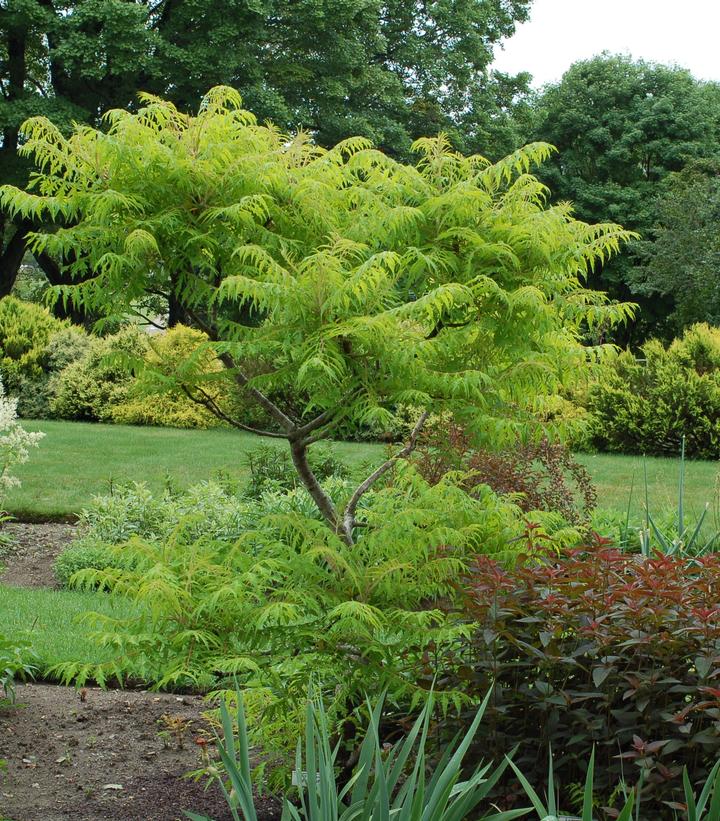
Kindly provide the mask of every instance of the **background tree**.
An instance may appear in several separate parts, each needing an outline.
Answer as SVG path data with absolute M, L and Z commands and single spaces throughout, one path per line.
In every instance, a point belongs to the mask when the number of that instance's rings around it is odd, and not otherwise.
M 559 151 L 541 173 L 557 198 L 572 200 L 580 218 L 591 221 L 613 220 L 648 237 L 657 219 L 655 200 L 660 191 L 659 185 L 668 173 L 681 170 L 690 159 L 715 155 L 720 137 L 720 84 L 696 81 L 687 70 L 605 54 L 573 65 L 558 84 L 547 88 L 539 99 L 533 138 L 550 141 Z M 668 299 L 645 296 L 635 285 L 637 260 L 632 251 L 594 273 L 591 282 L 620 300 L 633 299 L 641 305 L 634 337 L 667 331 L 666 320 L 672 306 Z
M 0 181 L 25 185 L 28 167 L 17 152 L 19 124 L 29 116 L 46 115 L 67 134 L 73 120 L 97 126 L 106 109 L 134 106 L 138 89 L 157 93 L 188 111 L 209 87 L 222 83 L 238 88 L 261 120 L 269 117 L 281 127 L 308 129 L 319 144 L 328 146 L 348 136 L 360 133 L 396 156 L 406 155 L 415 136 L 452 128 L 458 142 L 466 129 L 472 141 L 464 146 L 498 157 L 516 146 L 511 113 L 526 86 L 528 78 L 493 77 L 488 71 L 494 45 L 513 32 L 516 21 L 526 19 L 530 0 L 445 0 L 433 4 L 372 0 L 242 0 L 155 0 L 149 3 L 120 0 L 11 0 L 0 7 Z M 0 216 L 0 295 L 11 291 L 33 223 Z M 46 253 L 38 261 L 51 282 L 62 285 L 62 265 Z
M 669 319 L 677 335 L 693 323 L 706 322 L 717 326 L 720 322 L 720 164 L 716 161 L 697 161 L 690 164 L 680 172 L 667 176 L 657 200 L 657 226 L 652 229 L 647 240 L 639 243 L 637 252 L 644 264 L 636 272 L 637 291 L 650 295 L 659 294 L 673 306 Z
M 354 543 L 357 505 L 366 491 L 413 447 L 428 410 L 451 410 L 476 438 L 498 443 L 532 432 L 534 416 L 550 407 L 562 383 L 572 379 L 588 356 L 578 339 L 582 325 L 627 317 L 626 306 L 606 307 L 604 296 L 581 286 L 587 267 L 617 250 L 628 234 L 615 225 L 588 225 L 571 218 L 568 205 L 545 208 L 545 189 L 528 171 L 552 151 L 546 144 L 534 144 L 493 165 L 478 155 L 466 159 L 451 150 L 444 137 L 417 141 L 418 166 L 403 165 L 354 137 L 326 152 L 301 134 L 293 137 L 272 126 L 259 126 L 232 89 L 216 88 L 206 97 L 196 118 L 183 115 L 172 104 L 147 97 L 138 115 L 118 110 L 108 114 L 109 133 L 80 126 L 68 140 L 45 118 L 25 123 L 23 155 L 34 158 L 39 168 L 32 194 L 10 185 L 0 189 L 0 204 L 14 217 L 65 221 L 67 228 L 32 234 L 31 250 L 70 260 L 66 272 L 79 283 L 58 291 L 86 309 L 127 315 L 149 294 L 166 292 L 209 337 L 208 345 L 224 368 L 208 374 L 202 346 L 170 376 L 160 374 L 160 387 L 180 389 L 236 427 L 287 440 L 297 472 L 330 527 L 348 544 Z M 380 431 L 394 425 L 399 405 L 425 408 L 406 446 L 363 481 L 349 499 L 331 500 L 307 462 L 308 447 L 346 422 Z M 220 379 L 234 380 L 267 414 L 269 430 L 255 430 L 214 402 L 207 385 Z M 248 306 L 256 312 L 252 324 L 241 320 Z M 228 304 L 237 310 L 233 320 L 221 308 Z

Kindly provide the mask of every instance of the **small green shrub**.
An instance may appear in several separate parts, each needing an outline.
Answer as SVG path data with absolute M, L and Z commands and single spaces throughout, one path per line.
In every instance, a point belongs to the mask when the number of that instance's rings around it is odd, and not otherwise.
M 23 678 L 32 676 L 36 669 L 36 663 L 37 659 L 28 642 L 13 638 L 9 638 L 0 632 L 0 686 L 4 699 L 12 703 L 15 695 L 15 683 L 18 678 Z
M 66 329 L 68 324 L 53 317 L 48 310 L 36 304 L 24 302 L 8 295 L 0 300 L 0 375 L 8 391 L 18 398 L 19 416 L 41 418 L 47 415 L 49 394 L 46 352 L 48 344 L 54 335 Z
M 686 436 L 686 454 L 691 457 L 713 459 L 720 457 L 720 330 L 704 325 L 695 325 L 666 349 L 660 341 L 652 340 L 644 344 L 638 358 L 628 352 L 621 353 L 605 370 L 603 376 L 589 392 L 588 407 L 592 415 L 592 441 L 598 448 L 614 452 L 663 455 L 679 453 L 683 436 Z
M 113 552 L 110 547 L 122 545 L 134 537 L 153 542 L 160 543 L 170 538 L 174 531 L 181 530 L 183 541 L 188 542 L 203 538 L 229 544 L 240 538 L 249 529 L 256 526 L 261 517 L 269 513 L 297 509 L 299 505 L 291 500 L 281 500 L 269 495 L 263 507 L 218 482 L 203 482 L 182 491 L 170 490 L 155 498 L 144 483 L 115 484 L 110 493 L 96 496 L 80 513 L 78 525 L 79 536 L 55 561 L 55 574 L 61 584 L 70 587 L 72 574 L 85 569 L 128 569 L 132 563 L 122 550 Z
M 127 360 L 142 359 L 148 350 L 147 336 L 135 326 L 130 325 L 113 335 L 103 338 L 93 337 L 90 345 L 82 357 L 72 362 L 53 377 L 50 383 L 50 411 L 59 418 L 92 421 L 112 421 L 113 409 L 127 398 L 133 379 Z
M 206 395 L 220 406 L 227 405 L 228 380 L 215 379 L 223 370 L 215 355 L 206 345 L 208 335 L 180 324 L 148 339 L 149 347 L 145 357 L 145 367 L 123 401 L 114 406 L 112 413 L 113 421 L 126 424 L 160 425 L 183 428 L 207 428 L 223 424 L 221 420 L 201 404 L 191 400 L 182 388 L 182 384 L 192 387 L 200 383 Z
M 120 544 L 137 535 L 149 539 L 160 538 L 168 533 L 168 520 L 172 515 L 165 498 L 155 499 L 145 484 L 141 482 L 114 485 L 108 494 L 95 496 L 90 505 L 82 510 L 79 517 L 78 527 L 83 539 L 96 544 Z
M 50 374 L 57 373 L 69 365 L 85 356 L 91 347 L 93 338 L 86 333 L 83 328 L 73 325 L 67 325 L 53 333 L 46 346 L 43 355 L 43 369 Z
M 55 561 L 54 572 L 59 583 L 66 587 L 71 587 L 71 577 L 77 572 L 90 568 L 100 570 L 113 569 L 124 569 L 130 565 L 130 561 L 124 559 L 122 553 L 109 551 L 105 545 L 80 542 L 71 546 L 62 552 Z
M 247 491 L 250 496 L 259 498 L 268 491 L 281 490 L 291 490 L 300 486 L 301 482 L 287 447 L 274 447 L 270 445 L 262 445 L 247 454 L 246 461 L 250 471 L 250 479 Z M 322 482 L 331 477 L 342 479 L 347 478 L 348 471 L 345 465 L 336 457 L 331 446 L 326 443 L 318 443 L 309 449 L 308 462 L 318 480 Z
M 247 523 L 238 538 L 214 537 L 197 502 L 193 502 L 195 515 L 181 518 L 165 540 L 136 539 L 108 550 L 131 559 L 125 571 L 83 570 L 75 578 L 76 584 L 103 587 L 141 603 L 142 618 L 106 623 L 105 640 L 117 650 L 113 663 L 101 667 L 70 664 L 57 669 L 67 679 L 120 677 L 132 668 L 160 687 L 174 685 L 222 686 L 227 676 L 237 676 L 248 688 L 247 700 L 269 761 L 287 774 L 310 680 L 321 682 L 332 722 L 345 724 L 362 705 L 364 693 L 387 691 L 393 703 L 409 707 L 425 700 L 434 676 L 442 671 L 443 652 L 467 632 L 467 625 L 439 609 L 439 602 L 454 593 L 456 580 L 476 551 L 511 561 L 524 547 L 525 522 L 518 508 L 483 488 L 472 498 L 448 478 L 431 487 L 408 466 L 389 485 L 366 495 L 362 533 L 355 546 L 350 547 L 318 519 L 297 511 L 305 490 L 266 493 L 260 501 L 246 500 Z M 463 701 L 462 688 L 437 693 L 445 706 Z M 331 478 L 325 486 L 333 494 L 349 493 L 346 484 Z M 181 501 L 176 511 L 187 512 Z

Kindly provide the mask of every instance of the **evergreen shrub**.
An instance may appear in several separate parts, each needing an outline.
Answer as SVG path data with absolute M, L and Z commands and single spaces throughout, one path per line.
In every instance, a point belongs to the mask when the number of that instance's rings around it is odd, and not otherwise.
M 592 414 L 592 441 L 599 449 L 614 452 L 666 456 L 679 454 L 683 435 L 686 441 L 686 455 L 697 458 L 714 459 L 720 457 L 720 330 L 700 323 L 688 329 L 682 337 L 666 348 L 660 341 L 650 340 L 641 347 L 639 357 L 625 351 L 606 367 L 603 376 L 593 385 L 588 398 L 588 408 Z
M 161 333 L 148 338 L 148 345 L 143 369 L 129 390 L 125 399 L 114 406 L 111 413 L 113 421 L 126 424 L 155 425 L 183 428 L 206 428 L 221 425 L 222 421 L 205 407 L 191 400 L 178 385 L 167 386 L 168 381 L 181 383 L 186 371 L 190 370 L 194 384 L 202 376 L 210 377 L 223 370 L 216 356 L 207 346 L 207 334 L 180 324 Z M 227 403 L 228 383 L 225 379 L 223 383 L 210 381 L 204 384 L 204 391 L 221 406 Z
M 18 414 L 25 418 L 43 418 L 48 416 L 49 404 L 49 380 L 52 372 L 57 369 L 48 349 L 57 350 L 56 337 L 64 338 L 68 333 L 76 333 L 79 337 L 84 333 L 81 329 L 71 330 L 69 324 L 53 317 L 47 309 L 39 305 L 22 301 L 10 295 L 0 300 L 0 377 L 9 393 L 18 399 Z
M 112 422 L 113 409 L 127 398 L 133 381 L 133 376 L 128 366 L 130 360 L 141 360 L 148 350 L 147 336 L 135 325 L 129 325 L 114 334 L 104 338 L 92 337 L 90 345 L 83 356 L 69 364 L 52 378 L 50 385 L 51 396 L 50 409 L 53 415 L 63 419 Z

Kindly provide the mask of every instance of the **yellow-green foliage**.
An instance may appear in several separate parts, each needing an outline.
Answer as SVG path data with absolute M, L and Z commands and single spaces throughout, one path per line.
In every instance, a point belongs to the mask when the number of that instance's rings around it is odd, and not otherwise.
M 81 358 L 72 362 L 50 380 L 51 395 L 50 404 L 51 412 L 59 418 L 95 421 L 111 421 L 114 407 L 126 399 L 134 378 L 129 367 L 133 360 L 141 360 L 147 352 L 148 344 L 146 335 L 135 326 L 128 326 L 115 334 L 104 338 L 93 337 L 90 346 Z
M 186 115 L 167 102 L 145 95 L 138 112 L 111 111 L 104 131 L 82 127 L 66 138 L 47 119 L 33 118 L 24 125 L 24 154 L 34 159 L 39 171 L 29 192 L 3 186 L 0 202 L 11 214 L 63 219 L 72 226 L 57 232 L 39 232 L 30 240 L 33 250 L 74 256 L 73 271 L 89 278 L 62 290 L 91 311 L 123 313 L 158 291 L 171 295 L 211 330 L 214 345 L 229 369 L 245 361 L 267 362 L 271 371 L 251 375 L 253 387 L 289 399 L 280 409 L 293 418 L 298 407 L 302 421 L 323 412 L 332 423 L 382 431 L 393 428 L 398 405 L 449 406 L 488 439 L 514 438 L 518 427 L 527 428 L 539 397 L 551 396 L 585 364 L 580 337 L 588 325 L 623 320 L 629 310 L 584 287 L 586 270 L 618 250 L 629 235 L 617 225 L 588 225 L 575 219 L 568 204 L 548 205 L 548 190 L 529 172 L 554 150 L 548 144 L 534 143 L 493 164 L 481 156 L 462 157 L 443 136 L 416 141 L 417 165 L 402 164 L 374 149 L 365 138 L 349 138 L 328 151 L 313 145 L 305 134 L 287 135 L 270 125 L 259 125 L 232 88 L 220 87 L 209 91 L 197 116 Z
M 0 373 L 9 394 L 18 398 L 18 413 L 24 417 L 43 418 L 49 416 L 50 385 L 53 375 L 84 354 L 91 343 L 85 329 L 54 318 L 46 308 L 5 296 L 0 302 Z
M 183 390 L 177 387 L 179 380 L 195 384 L 202 380 L 207 394 L 221 405 L 225 404 L 223 393 L 227 386 L 216 383 L 208 384 L 204 379 L 212 374 L 217 374 L 223 370 L 213 351 L 209 348 L 207 334 L 180 324 L 171 329 L 148 338 L 149 348 L 145 358 L 145 367 L 130 391 L 126 400 L 116 405 L 112 411 L 112 418 L 116 423 L 154 425 L 184 428 L 207 428 L 221 424 L 221 420 L 201 405 L 191 400 Z
M 593 440 L 599 448 L 617 452 L 666 455 L 679 453 L 684 435 L 687 455 L 716 460 L 720 455 L 720 330 L 702 323 L 690 328 L 667 348 L 660 341 L 651 340 L 643 345 L 637 357 L 626 351 L 610 362 L 590 391 L 587 404 L 593 416 Z
M 7 392 L 14 396 L 20 384 L 20 378 L 33 379 L 43 376 L 45 350 L 51 337 L 69 324 L 53 317 L 47 309 L 38 305 L 21 301 L 11 296 L 6 296 L 0 300 L 0 372 Z
M 451 476 L 431 487 L 407 466 L 392 484 L 366 498 L 364 536 L 352 549 L 319 520 L 284 504 L 300 491 L 249 503 L 256 519 L 239 538 L 197 538 L 198 515 L 181 521 L 170 539 L 136 540 L 112 549 L 125 566 L 101 570 L 91 567 L 75 575 L 75 584 L 103 587 L 139 602 L 137 619 L 108 621 L 104 641 L 116 648 L 113 662 L 94 668 L 71 663 L 60 668 L 68 678 L 144 675 L 159 686 L 222 683 L 224 676 L 237 676 L 245 688 L 255 735 L 263 740 L 264 753 L 285 764 L 291 763 L 309 683 L 314 680 L 325 694 L 332 719 L 346 720 L 349 705 L 360 707 L 366 694 L 388 689 L 390 700 L 407 709 L 423 700 L 457 639 L 470 629 L 449 608 L 439 609 L 438 599 L 450 602 L 462 573 L 477 552 L 510 561 L 523 547 L 524 518 L 517 507 L 481 487 L 475 499 L 453 484 Z M 442 676 L 436 683 L 439 700 L 446 705 L 463 702 L 461 691 L 446 692 Z

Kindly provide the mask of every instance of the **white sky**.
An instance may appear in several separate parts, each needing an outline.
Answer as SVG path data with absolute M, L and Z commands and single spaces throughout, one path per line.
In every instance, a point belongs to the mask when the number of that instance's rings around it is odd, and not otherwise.
M 630 54 L 633 58 L 668 64 L 676 64 L 689 69 L 699 79 L 720 81 L 720 0 L 534 0 L 530 9 L 530 21 L 517 27 L 515 35 L 504 43 L 504 49 L 497 49 L 493 67 L 506 73 L 531 72 L 534 86 L 557 81 L 572 63 L 595 56 L 604 50 L 614 53 Z

